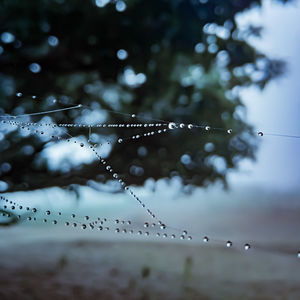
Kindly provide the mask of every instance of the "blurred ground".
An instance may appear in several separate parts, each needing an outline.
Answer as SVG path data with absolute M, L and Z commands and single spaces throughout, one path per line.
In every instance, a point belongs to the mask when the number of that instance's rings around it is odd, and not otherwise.
M 246 252 L 234 247 L 230 249 L 215 243 L 208 245 L 194 241 L 181 241 L 173 242 L 143 237 L 136 239 L 123 238 L 115 234 L 104 234 L 92 231 L 76 230 L 62 226 L 17 226 L 0 229 L 0 299 L 146 299 L 300 299 L 300 261 L 292 250 L 296 240 L 281 244 L 265 243 Z
M 149 221 L 143 209 L 136 204 L 127 194 L 111 194 L 83 188 L 80 193 L 81 199 L 77 202 L 67 193 L 54 189 L 27 194 L 17 193 L 7 197 L 25 206 L 37 207 L 39 213 L 34 215 L 41 221 L 25 221 L 15 226 L 0 227 L 0 299 L 145 299 L 196 299 L 300 299 L 300 259 L 296 257 L 300 247 L 300 193 L 296 191 L 292 193 L 268 191 L 253 187 L 234 189 L 227 192 L 219 188 L 200 189 L 189 195 L 183 195 L 177 182 L 160 182 L 154 191 L 150 188 L 134 189 L 147 205 L 165 221 L 168 235 L 175 232 L 177 237 L 182 233 L 175 228 L 187 229 L 193 237 L 192 241 L 154 237 L 159 228 L 148 228 L 150 237 L 114 233 L 114 227 L 124 227 L 113 223 L 116 218 L 132 221 L 131 229 L 144 231 L 143 222 Z M 108 218 L 107 225 L 112 229 L 108 232 L 63 226 L 66 220 L 73 221 L 70 217 L 72 212 L 76 212 L 76 218 L 84 222 L 84 216 L 88 215 L 92 221 L 98 215 Z M 233 241 L 233 247 L 229 249 L 224 246 L 227 240 Z M 252 247 L 249 251 L 243 250 L 243 246 L 248 241 Z M 202 239 L 205 234 L 211 238 L 208 244 L 203 243 Z M 50 223 L 54 217 L 58 222 L 57 226 Z M 45 215 L 46 208 L 51 210 L 50 216 Z M 41 220 L 45 217 L 49 219 L 45 225 Z M 59 210 L 63 214 L 58 216 Z

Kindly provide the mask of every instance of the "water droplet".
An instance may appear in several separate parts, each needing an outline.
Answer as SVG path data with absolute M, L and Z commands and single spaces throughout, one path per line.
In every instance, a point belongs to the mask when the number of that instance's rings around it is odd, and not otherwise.
M 32 95 L 32 99 L 36 99 L 36 96 L 34 95 Z
M 75 214 L 72 214 L 71 217 L 74 218 L 75 218 Z
M 300 250 L 297 254 L 297 257 L 300 258 Z
M 51 212 L 48 210 L 46 211 L 46 215 L 50 215 Z
M 187 235 L 187 231 L 185 229 L 182 233 L 183 235 Z
M 17 98 L 18 97 L 22 97 L 23 94 L 21 92 L 17 92 L 19 93 L 16 93 Z
M 77 227 L 77 223 L 73 223 L 72 225 L 74 228 Z
M 192 129 L 193 127 L 193 125 L 192 124 L 188 124 L 188 129 Z
M 134 118 L 136 117 L 136 114 L 132 114 L 131 117 Z
M 190 236 L 188 236 L 188 240 L 192 240 L 192 237 Z
M 203 239 L 203 242 L 208 242 L 209 240 L 209 239 L 206 235 Z
M 263 132 L 259 131 L 261 132 L 258 132 L 259 137 L 260 136 L 263 136 Z
M 121 139 L 120 137 L 118 140 L 118 143 L 122 143 L 123 141 L 122 137 Z
M 168 125 L 168 128 L 171 129 L 171 130 L 176 128 L 176 124 L 174 122 L 170 122 Z
M 205 130 L 208 131 L 211 129 L 210 126 L 205 126 Z
M 244 246 L 245 251 L 246 250 L 249 250 L 250 248 L 250 246 L 247 242 Z
M 175 234 L 172 234 L 171 237 L 173 239 L 176 237 Z
M 36 213 L 38 211 L 36 210 L 38 209 L 34 208 L 33 207 L 32 212 Z
M 160 227 L 161 229 L 165 229 L 166 227 L 165 223 L 164 225 L 163 223 Z
M 232 246 L 232 242 L 231 241 L 227 241 L 226 243 L 226 247 L 230 248 Z
M 182 240 L 186 237 L 183 235 L 181 235 L 180 238 Z
M 86 224 L 82 224 L 81 227 L 82 229 L 86 229 L 87 228 Z
M 116 233 L 119 233 L 120 231 L 119 227 L 118 229 L 117 227 L 115 230 Z
M 80 147 L 84 147 L 84 144 L 82 143 L 80 143 Z
M 69 226 L 71 224 L 69 222 L 65 222 L 65 226 Z
M 144 225 L 145 228 L 149 227 L 149 223 L 145 222 Z
M 85 220 L 89 220 L 89 216 L 85 216 Z
M 56 222 L 58 221 L 54 220 L 51 222 L 55 225 L 58 223 Z
M 184 128 L 185 126 L 184 122 L 183 124 L 182 122 L 179 126 L 180 128 Z
M 227 132 L 229 134 L 233 133 L 232 132 L 232 129 L 228 129 Z

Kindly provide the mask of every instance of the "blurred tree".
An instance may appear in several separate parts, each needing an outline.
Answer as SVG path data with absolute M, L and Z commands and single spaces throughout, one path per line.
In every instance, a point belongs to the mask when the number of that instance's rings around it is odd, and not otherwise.
M 250 125 L 245 122 L 243 113 L 244 107 L 239 97 L 238 88 L 254 84 L 262 89 L 269 80 L 282 72 L 284 64 L 266 57 L 247 43 L 247 37 L 260 34 L 261 28 L 251 25 L 247 28 L 238 28 L 235 19 L 236 14 L 254 6 L 260 7 L 262 1 L 248 0 L 137 0 L 117 1 L 99 0 L 93 1 L 71 0 L 2 0 L 0 7 L 0 101 L 2 114 L 20 114 L 67 107 L 79 103 L 90 107 L 82 109 L 51 114 L 51 121 L 58 123 L 89 122 L 89 115 L 106 110 L 113 110 L 159 119 L 233 129 L 232 135 L 219 131 L 206 132 L 198 129 L 188 130 L 174 130 L 168 133 L 134 141 L 114 144 L 107 158 L 115 170 L 130 184 L 143 184 L 146 179 L 151 177 L 155 179 L 180 175 L 185 186 L 204 186 L 219 179 L 225 184 L 228 170 L 235 167 L 241 158 L 254 158 L 256 142 Z M 103 182 L 112 179 L 99 164 L 92 162 L 57 170 L 50 169 L 44 150 L 52 145 L 49 138 L 23 134 L 17 130 L 7 130 L 7 126 L 1 124 L 0 157 L 1 180 L 8 184 L 7 191 L 30 190 L 54 186 L 66 187 L 75 184 L 84 185 L 91 180 Z M 94 141 L 99 142 L 103 136 L 129 136 L 146 128 L 127 131 L 116 128 L 100 128 L 94 130 Z M 114 113 L 105 113 L 106 122 L 137 122 L 139 118 L 134 119 Z M 67 128 L 72 135 L 87 135 L 87 128 Z M 100 120 L 90 117 L 91 123 L 96 124 Z M 42 117 L 36 116 L 30 119 L 38 122 Z M 17 97 L 16 92 L 22 92 L 23 97 Z

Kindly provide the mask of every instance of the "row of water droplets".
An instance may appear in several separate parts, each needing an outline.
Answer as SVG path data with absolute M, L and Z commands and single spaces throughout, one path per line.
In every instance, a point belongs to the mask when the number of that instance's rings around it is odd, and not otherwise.
M 113 231 L 116 233 L 131 234 L 135 234 L 139 236 L 156 237 L 185 240 L 192 241 L 192 236 L 188 235 L 188 231 L 184 230 L 179 234 L 166 232 L 167 227 L 163 224 L 159 223 L 154 223 L 144 222 L 143 226 L 145 230 L 132 229 L 142 225 L 129 220 L 121 220 L 119 219 L 111 220 L 105 217 L 100 217 L 92 218 L 89 216 L 80 217 L 78 218 L 75 213 L 67 214 L 60 212 L 56 212 L 54 213 L 49 210 L 45 210 L 41 211 L 36 208 L 25 207 L 15 202 L 8 200 L 5 196 L 0 196 L 2 209 L 10 210 L 18 214 L 17 210 L 21 211 L 24 210 L 28 212 L 31 216 L 24 217 L 20 214 L 16 215 L 19 220 L 28 222 L 33 221 L 41 221 L 44 223 L 49 223 L 56 225 L 60 223 L 59 218 L 63 218 L 63 222 L 65 226 L 75 228 L 79 227 L 84 230 L 86 229 L 102 231 Z M 16 216 L 9 212 L 3 212 L 1 216 L 10 218 Z M 217 241 L 205 236 L 202 239 L 204 243 L 208 243 L 210 241 Z M 233 246 L 232 241 L 226 241 L 225 246 L 229 248 Z M 247 242 L 244 246 L 244 250 L 248 250 L 252 247 Z M 155 231 L 156 227 L 160 229 L 160 232 Z M 44 213 L 44 217 L 37 213 Z M 50 217 L 53 217 L 52 221 L 50 221 Z M 83 221 L 79 220 L 83 219 Z

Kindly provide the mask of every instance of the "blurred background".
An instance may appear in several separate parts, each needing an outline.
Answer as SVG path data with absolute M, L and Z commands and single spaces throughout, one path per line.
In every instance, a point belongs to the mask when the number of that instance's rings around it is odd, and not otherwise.
M 300 75 L 299 44 L 300 2 L 295 1 L 144 0 L 91 0 L 83 2 L 78 0 L 4 1 L 0 5 L 0 184 L 1 198 L 0 295 L 2 299 L 147 299 L 299 299 L 300 212 L 299 194 L 300 160 L 298 79 Z M 135 193 L 167 226 L 165 231 L 155 228 L 144 229 L 144 222 L 154 222 L 145 211 L 122 187 L 99 162 L 91 150 L 67 141 L 68 133 L 84 144 L 91 143 Z M 165 133 L 132 140 L 130 136 L 152 132 L 151 124 L 162 124 L 169 129 L 169 122 L 199 125 L 169 130 Z M 90 220 L 107 219 L 108 231 L 83 230 L 80 225 L 86 215 Z M 18 117 L 16 121 L 38 123 L 27 130 L 8 122 L 13 116 L 60 109 L 55 113 Z M 100 127 L 87 128 L 82 126 L 104 124 L 137 124 L 148 124 L 140 128 Z M 65 226 L 65 222 L 72 222 L 72 212 L 79 221 L 76 228 Z M 178 239 L 184 229 L 194 238 L 190 241 Z M 132 226 L 114 224 L 116 219 L 130 221 Z M 54 124 L 82 124 L 76 127 L 53 127 Z M 156 232 L 167 233 L 167 238 L 156 237 Z M 4 199 L 17 203 L 14 210 Z M 226 241 L 233 241 L 233 247 L 227 250 Z M 70 110 L 62 110 L 79 104 L 83 106 Z M 116 227 L 128 232 L 115 234 Z M 202 243 L 204 235 L 210 238 L 209 243 Z M 249 251 L 244 250 L 245 243 L 252 245 Z M 128 234 L 129 227 L 135 231 L 133 235 Z M 146 229 L 151 235 L 144 236 Z M 142 237 L 136 234 L 141 229 Z

